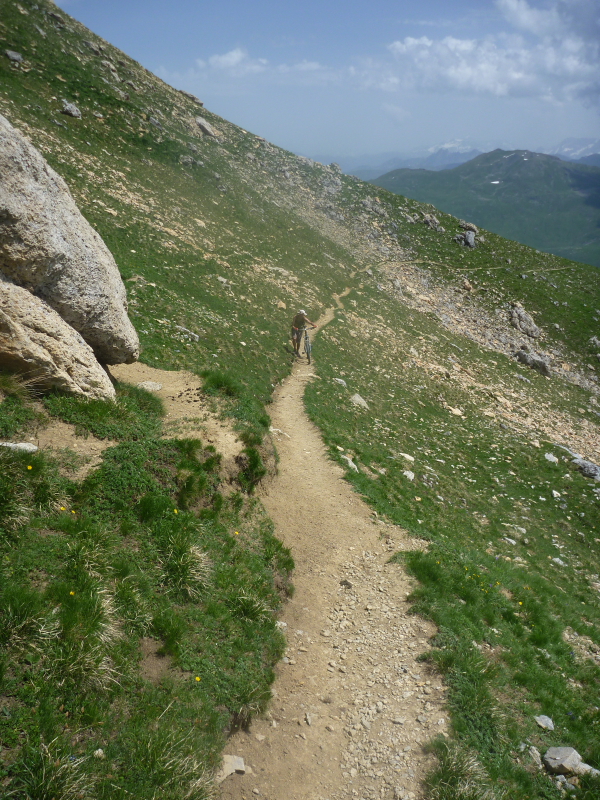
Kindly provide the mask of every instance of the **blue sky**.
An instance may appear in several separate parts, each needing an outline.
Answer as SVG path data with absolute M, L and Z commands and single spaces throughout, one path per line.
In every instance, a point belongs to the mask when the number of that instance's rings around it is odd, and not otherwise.
M 351 155 L 415 151 L 458 140 L 485 150 L 493 147 L 548 148 L 568 137 L 600 137 L 600 0 L 396 0 L 305 0 L 301 4 L 276 0 L 224 0 L 208 2 L 182 0 L 60 0 L 62 8 L 174 86 L 196 93 L 210 110 L 296 153 L 342 159 Z

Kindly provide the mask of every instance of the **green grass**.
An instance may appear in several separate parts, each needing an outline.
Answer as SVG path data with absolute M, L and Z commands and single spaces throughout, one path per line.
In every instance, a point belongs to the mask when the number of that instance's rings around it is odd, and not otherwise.
M 57 463 L 42 454 L 1 453 L 2 475 L 15 487 L 13 495 L 22 512 L 16 523 L 11 507 L 0 507 L 4 533 L 0 539 L 0 668 L 3 698 L 0 733 L 3 744 L 2 778 L 13 796 L 75 796 L 87 785 L 98 798 L 126 798 L 131 793 L 169 791 L 168 797 L 210 797 L 210 774 L 218 760 L 226 727 L 244 723 L 265 707 L 270 695 L 273 664 L 283 654 L 284 642 L 275 620 L 284 595 L 274 585 L 286 586 L 293 564 L 289 552 L 273 538 L 272 527 L 258 504 L 234 493 L 225 502 L 218 493 L 218 456 L 197 440 L 151 440 L 120 444 L 106 451 L 103 465 L 80 485 L 61 477 Z M 169 667 L 155 681 L 145 677 L 141 664 L 140 637 L 155 641 Z M 106 759 L 92 757 L 100 747 Z
M 50 414 L 74 425 L 77 433 L 81 435 L 91 434 L 100 439 L 137 440 L 154 436 L 161 432 L 161 419 L 164 414 L 163 402 L 155 395 L 143 389 L 124 383 L 117 383 L 116 388 L 117 397 L 116 402 L 82 397 L 76 395 L 50 394 L 44 398 L 44 406 Z

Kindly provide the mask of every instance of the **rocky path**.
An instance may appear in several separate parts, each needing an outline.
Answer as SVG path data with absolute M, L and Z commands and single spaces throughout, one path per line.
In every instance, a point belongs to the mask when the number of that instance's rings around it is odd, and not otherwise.
M 296 562 L 294 597 L 286 605 L 282 619 L 288 641 L 288 652 L 278 667 L 270 711 L 228 741 L 226 753 L 243 757 L 249 772 L 229 776 L 221 785 L 220 800 L 260 797 L 276 800 L 340 800 L 347 798 L 393 798 L 405 800 L 425 797 L 421 781 L 433 764 L 421 746 L 435 734 L 446 732 L 443 686 L 438 676 L 416 660 L 435 631 L 432 625 L 410 614 L 406 598 L 412 586 L 400 566 L 387 563 L 392 552 L 421 547 L 400 528 L 379 522 L 343 478 L 343 470 L 328 458 L 319 433 L 306 416 L 302 399 L 306 383 L 314 374 L 304 360 L 296 364 L 289 379 L 277 390 L 270 411 L 280 457 L 278 475 L 263 492 L 261 498 L 276 527 L 276 533 L 292 551 Z M 318 324 L 323 325 L 334 314 L 332 310 Z

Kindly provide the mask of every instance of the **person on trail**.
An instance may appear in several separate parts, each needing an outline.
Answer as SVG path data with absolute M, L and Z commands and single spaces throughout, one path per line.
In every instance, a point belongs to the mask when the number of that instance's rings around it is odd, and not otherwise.
M 300 310 L 293 318 L 292 322 L 291 335 L 294 351 L 295 358 L 300 358 L 300 354 L 299 350 L 303 334 L 303 329 L 308 323 L 314 330 L 317 326 L 308 319 L 305 310 Z

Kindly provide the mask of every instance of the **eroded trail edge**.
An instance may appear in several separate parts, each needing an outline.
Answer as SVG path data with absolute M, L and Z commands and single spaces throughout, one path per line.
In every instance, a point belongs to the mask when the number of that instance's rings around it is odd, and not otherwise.
M 275 800 L 337 800 L 343 798 L 391 798 L 409 800 L 426 796 L 421 781 L 433 765 L 432 757 L 423 751 L 423 744 L 437 734 L 446 732 L 444 685 L 430 667 L 416 660 L 436 631 L 431 623 L 409 614 L 408 594 L 412 584 L 399 565 L 387 563 L 395 551 L 421 548 L 424 543 L 412 539 L 401 528 L 378 521 L 345 480 L 343 470 L 328 457 L 319 432 L 306 415 L 302 399 L 306 382 L 315 379 L 313 369 L 303 361 L 296 364 L 290 377 L 276 390 L 270 411 L 280 457 L 278 474 L 260 496 L 276 527 L 276 534 L 292 551 L 296 562 L 294 596 L 286 605 L 282 618 L 288 642 L 287 655 L 279 665 L 269 713 L 255 720 L 249 730 L 236 733 L 227 744 L 225 753 L 242 756 L 252 771 L 227 778 L 221 786 L 221 800 L 240 800 L 254 795 Z M 325 324 L 333 315 L 333 308 L 318 323 Z

